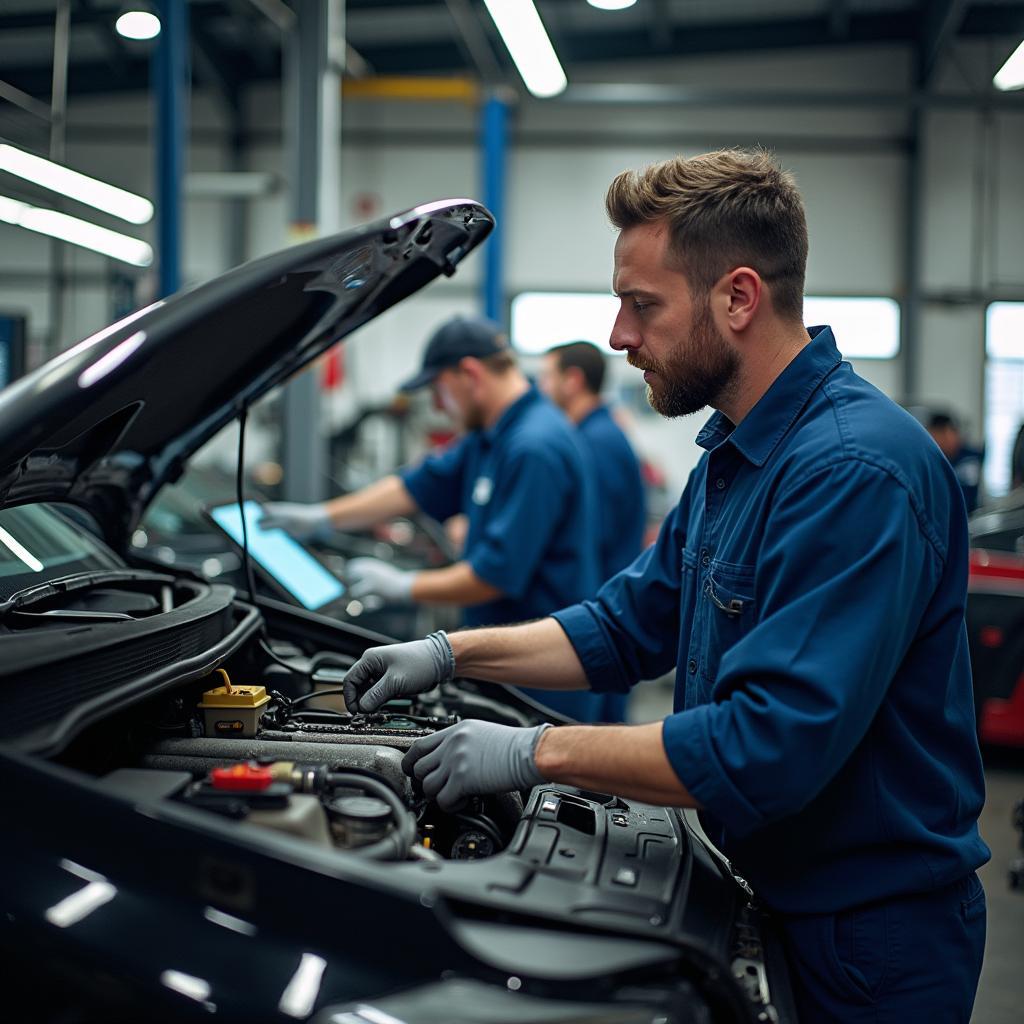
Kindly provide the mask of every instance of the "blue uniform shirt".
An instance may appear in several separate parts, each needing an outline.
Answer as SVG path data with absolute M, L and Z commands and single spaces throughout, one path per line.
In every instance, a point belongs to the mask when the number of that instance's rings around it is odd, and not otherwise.
M 502 598 L 465 609 L 466 625 L 510 623 L 546 615 L 559 608 L 594 594 L 600 583 L 597 561 L 597 509 L 592 480 L 584 465 L 585 456 L 571 423 L 532 386 L 489 429 L 470 432 L 441 453 L 399 473 L 410 494 L 422 510 L 441 522 L 461 512 L 469 516 L 464 558 L 481 579 L 504 592 Z
M 706 450 L 655 544 L 590 600 L 557 614 L 595 689 L 619 690 L 677 667 L 675 711 L 662 725 L 665 750 L 680 780 L 705 809 L 701 819 L 708 833 L 768 905 L 787 913 L 827 913 L 900 894 L 929 891 L 960 879 L 989 858 L 976 826 L 984 794 L 964 618 L 967 576 L 967 535 L 964 505 L 953 469 L 919 424 L 842 362 L 830 328 L 813 328 L 812 341 L 792 362 L 737 428 L 716 412 L 697 439 Z
M 576 425 L 587 447 L 594 469 L 601 527 L 600 547 L 601 555 L 601 582 L 607 580 L 631 563 L 642 550 L 646 516 L 645 496 L 639 461 L 623 432 L 606 406 L 600 405 Z

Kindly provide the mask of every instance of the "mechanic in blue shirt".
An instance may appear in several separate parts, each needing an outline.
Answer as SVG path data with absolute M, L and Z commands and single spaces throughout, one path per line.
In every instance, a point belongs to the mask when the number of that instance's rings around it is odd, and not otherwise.
M 523 375 L 500 327 L 486 320 L 457 317 L 443 324 L 428 341 L 421 371 L 401 387 L 406 392 L 431 386 L 436 405 L 467 432 L 442 452 L 352 494 L 319 504 L 271 503 L 266 508 L 263 525 L 282 527 L 302 540 L 329 524 L 337 529 L 363 529 L 383 521 L 421 511 L 441 522 L 461 513 L 469 519 L 463 559 L 445 568 L 409 572 L 374 558 L 354 558 L 346 565 L 351 595 L 358 598 L 374 595 L 389 603 L 445 603 L 463 606 L 466 626 L 506 623 L 547 615 L 565 605 L 595 594 L 601 581 L 598 563 L 598 516 L 596 498 L 586 456 L 570 423 Z M 595 721 L 601 698 L 591 693 L 526 692 L 560 712 L 581 721 Z
M 930 414 L 927 425 L 928 432 L 952 465 L 960 485 L 968 513 L 974 512 L 978 508 L 983 470 L 984 452 L 966 444 L 956 418 L 951 413 L 944 411 L 935 411 Z
M 607 580 L 630 564 L 641 553 L 646 523 L 646 499 L 640 463 L 626 436 L 601 397 L 606 371 L 606 357 L 592 342 L 582 340 L 554 346 L 544 355 L 538 381 L 540 388 L 576 426 L 591 459 L 599 502 L 601 581 Z M 628 693 L 603 693 L 598 720 L 604 722 L 622 722 L 626 720 Z
M 981 965 L 985 934 L 985 897 L 975 871 L 990 855 L 976 828 L 984 794 L 964 620 L 967 574 L 966 513 L 953 470 L 919 424 L 843 363 L 831 330 L 801 325 L 807 238 L 803 204 L 794 181 L 765 153 L 734 150 L 672 160 L 616 178 L 605 201 L 616 228 L 614 287 L 621 303 L 610 341 L 644 374 L 652 407 L 670 417 L 716 408 L 697 441 L 706 450 L 655 544 L 588 600 L 537 622 L 369 650 L 347 676 L 348 700 L 369 711 L 392 692 L 418 692 L 451 674 L 556 687 L 625 690 L 637 680 L 677 667 L 675 713 L 652 725 L 517 729 L 470 720 L 415 742 L 404 762 L 429 795 L 448 807 L 469 793 L 521 788 L 550 780 L 658 804 L 698 808 L 709 834 L 774 915 L 788 951 L 800 1021 L 969 1021 Z

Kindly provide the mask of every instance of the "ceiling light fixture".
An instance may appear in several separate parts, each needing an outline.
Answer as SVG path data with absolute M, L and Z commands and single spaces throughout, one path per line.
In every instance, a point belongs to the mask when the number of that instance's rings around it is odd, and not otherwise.
M 0 171 L 5 171 L 45 188 L 134 224 L 143 224 L 151 220 L 154 212 L 152 203 L 147 199 L 6 144 L 0 144 Z
M 1010 91 L 1024 87 L 1024 41 L 1022 41 L 1006 61 L 994 77 L 993 84 L 1002 91 Z
M 612 11 L 624 10 L 635 5 L 636 0 L 588 0 L 589 5 L 601 10 Z
M 0 195 L 0 221 L 17 226 L 95 251 L 135 266 L 146 267 L 152 263 L 153 250 L 146 242 L 53 210 L 44 209 Z
M 533 0 L 483 0 L 528 90 L 539 98 L 549 98 L 562 92 L 567 86 L 566 76 L 534 4 Z
M 161 32 L 161 24 L 159 18 L 151 11 L 139 9 L 124 11 L 116 20 L 115 27 L 120 36 L 134 40 L 148 40 L 156 37 Z

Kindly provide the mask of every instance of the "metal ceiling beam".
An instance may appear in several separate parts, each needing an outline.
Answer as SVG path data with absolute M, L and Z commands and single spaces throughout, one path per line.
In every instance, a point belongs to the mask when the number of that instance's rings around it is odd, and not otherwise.
M 544 102 L 602 106 L 665 106 L 756 109 L 760 108 L 859 109 L 915 109 L 925 107 L 963 109 L 977 107 L 981 101 L 976 95 L 941 95 L 927 94 L 923 91 L 905 92 L 829 92 L 759 90 L 754 91 L 714 88 L 681 87 L 649 84 L 588 83 L 569 85 L 563 93 Z M 984 104 L 994 109 L 1024 112 L 1024 94 L 1007 94 L 998 96 L 985 96 Z
M 481 22 L 468 0 L 446 0 L 446 7 L 462 41 L 468 58 L 467 62 L 474 65 L 479 76 L 485 82 L 496 82 L 505 77 L 505 72 L 495 55 Z
M 76 0 L 75 18 L 76 22 L 83 17 L 87 18 L 101 40 L 108 53 L 114 73 L 119 76 L 125 73 L 128 56 L 127 48 L 124 40 L 117 32 L 114 25 L 115 10 L 100 10 L 95 7 L 94 0 Z
M 850 28 L 850 20 L 851 16 L 849 0 L 832 0 L 828 15 L 830 35 L 835 39 L 843 40 L 847 38 Z
M 223 104 L 228 119 L 232 121 L 240 115 L 240 83 L 237 77 L 228 71 L 233 62 L 221 51 L 219 45 L 209 32 L 200 26 L 194 25 L 191 31 L 191 38 L 195 60 L 195 66 L 199 73 L 201 81 L 212 86 Z
M 28 93 L 4 81 L 0 81 L 0 99 L 12 104 L 49 123 L 51 116 L 51 111 L 49 105 L 38 100 Z
M 962 24 L 969 5 L 969 0 L 925 0 L 921 34 L 919 38 L 917 59 L 918 63 L 917 76 L 919 85 L 926 89 L 930 86 L 943 53 L 955 38 Z

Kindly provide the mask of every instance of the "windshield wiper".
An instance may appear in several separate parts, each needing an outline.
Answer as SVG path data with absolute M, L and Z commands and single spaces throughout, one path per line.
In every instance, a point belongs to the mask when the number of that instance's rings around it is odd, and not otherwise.
M 0 604 L 0 619 L 14 612 L 19 612 L 40 601 L 57 596 L 122 582 L 139 582 L 163 584 L 166 590 L 162 603 L 164 610 L 169 610 L 170 588 L 176 581 L 174 576 L 146 571 L 117 569 L 113 570 L 97 570 L 76 574 L 34 585 L 17 592 Z M 83 611 L 75 613 L 74 617 L 120 617 L 122 613 L 108 613 Z M 29 613 L 38 615 L 47 613 Z

